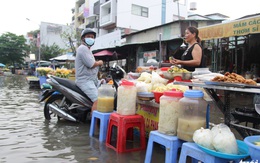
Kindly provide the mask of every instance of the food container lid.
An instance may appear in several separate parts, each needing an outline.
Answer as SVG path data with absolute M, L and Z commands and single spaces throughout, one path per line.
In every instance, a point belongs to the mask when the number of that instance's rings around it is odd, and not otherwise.
M 150 92 L 137 92 L 137 96 L 140 97 L 154 97 L 154 93 Z
M 188 90 L 184 92 L 184 97 L 193 98 L 200 98 L 204 96 L 204 93 L 200 90 Z
M 179 91 L 165 91 L 163 95 L 167 96 L 176 97 L 183 97 L 183 92 Z
M 134 83 L 126 80 L 122 80 L 121 85 L 126 86 L 134 86 Z
M 163 67 L 159 69 L 162 71 L 166 71 L 170 68 L 168 67 Z

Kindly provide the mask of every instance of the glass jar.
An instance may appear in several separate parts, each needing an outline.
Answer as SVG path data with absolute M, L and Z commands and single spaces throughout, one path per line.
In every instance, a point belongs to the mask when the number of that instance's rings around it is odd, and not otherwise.
M 169 135 L 176 135 L 177 133 L 177 126 L 180 108 L 179 100 L 183 97 L 183 92 L 177 91 L 165 91 L 163 95 L 163 96 L 160 97 L 159 118 L 158 128 L 158 132 Z
M 115 90 L 111 84 L 102 84 L 98 89 L 98 96 L 97 107 L 97 111 L 104 112 L 113 112 L 114 108 L 114 102 Z
M 117 113 L 123 115 L 135 115 L 136 113 L 136 102 L 137 92 L 137 88 L 136 88 L 134 83 L 126 80 L 123 80 L 121 84 L 118 88 L 117 101 Z
M 204 93 L 200 90 L 188 90 L 184 92 L 184 97 L 179 101 L 180 103 L 180 109 L 181 107 L 179 114 L 177 132 L 177 136 L 178 138 L 183 140 L 192 142 L 193 140 L 193 134 L 196 130 L 202 128 L 200 127 L 206 128 L 206 120 L 207 102 L 203 99 Z

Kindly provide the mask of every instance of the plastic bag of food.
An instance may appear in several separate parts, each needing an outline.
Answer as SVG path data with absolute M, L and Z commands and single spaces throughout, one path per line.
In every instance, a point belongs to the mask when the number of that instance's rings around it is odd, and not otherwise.
M 190 87 L 181 85 L 176 85 L 172 83 L 168 83 L 166 86 L 168 90 L 177 89 L 175 90 L 185 92 L 185 91 L 190 89 L 188 88 Z
M 213 137 L 215 137 L 219 132 L 219 130 L 224 131 L 226 131 L 231 132 L 230 128 L 226 125 L 223 123 L 219 123 L 221 124 L 215 125 L 213 126 L 211 130 Z
M 154 72 L 152 72 L 152 76 L 151 81 L 152 84 L 157 84 L 155 83 L 159 84 L 157 83 L 165 84 L 166 85 L 168 81 L 168 80 L 161 77 L 158 73 Z
M 212 133 L 210 129 L 204 129 L 202 126 L 202 128 L 195 131 L 193 135 L 193 141 L 198 144 L 202 146 L 210 149 L 214 149 L 214 145 L 213 147 L 212 142 L 213 138 Z
M 146 83 L 144 82 L 137 82 L 136 84 L 137 92 L 148 92 L 148 88 L 147 90 Z
M 156 84 L 152 84 L 152 89 L 153 91 L 157 89 L 158 87 L 163 88 L 164 86 L 166 90 L 166 88 L 165 85 L 161 83 L 154 83 Z
M 213 137 L 212 144 L 214 147 L 216 151 L 229 154 L 238 154 L 238 148 L 237 144 L 236 139 L 233 133 L 224 129 L 225 130 L 219 129 L 218 128 L 218 133 Z
M 140 77 L 136 80 L 138 81 L 142 81 L 146 83 L 151 83 L 152 74 L 151 76 L 151 74 L 147 72 L 142 72 L 144 73 L 141 73 Z

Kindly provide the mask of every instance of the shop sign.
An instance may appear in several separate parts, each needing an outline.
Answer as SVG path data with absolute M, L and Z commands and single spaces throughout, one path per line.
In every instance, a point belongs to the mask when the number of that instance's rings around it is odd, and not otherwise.
M 138 102 L 137 107 L 137 114 L 142 115 L 144 117 L 145 123 L 145 130 L 148 138 L 148 136 L 150 131 L 155 130 L 159 129 L 158 128 L 159 116 L 159 108 L 157 107 L 150 106 L 142 104 L 139 104 Z
M 215 25 L 206 27 L 199 28 L 199 36 L 202 40 L 206 40 L 218 38 L 222 38 L 236 36 L 240 36 L 257 33 L 260 33 L 260 16 L 258 16 L 256 17 L 238 20 L 222 24 Z

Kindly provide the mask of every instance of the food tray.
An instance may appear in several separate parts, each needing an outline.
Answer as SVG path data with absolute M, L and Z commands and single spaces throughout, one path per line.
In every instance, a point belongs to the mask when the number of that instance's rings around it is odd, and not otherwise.
M 218 152 L 214 150 L 209 149 L 200 145 L 196 143 L 200 149 L 206 153 L 207 153 L 214 156 L 226 159 L 234 160 L 239 159 L 245 158 L 249 156 L 249 153 L 248 146 L 245 144 L 246 143 L 240 140 L 235 140 L 237 141 L 238 149 L 238 154 L 230 154 Z
M 233 83 L 221 82 L 209 81 L 205 81 L 205 84 L 210 85 L 215 85 L 222 86 L 233 87 L 248 88 L 259 88 L 260 90 L 260 86 L 251 85 L 247 84 L 237 83 Z

